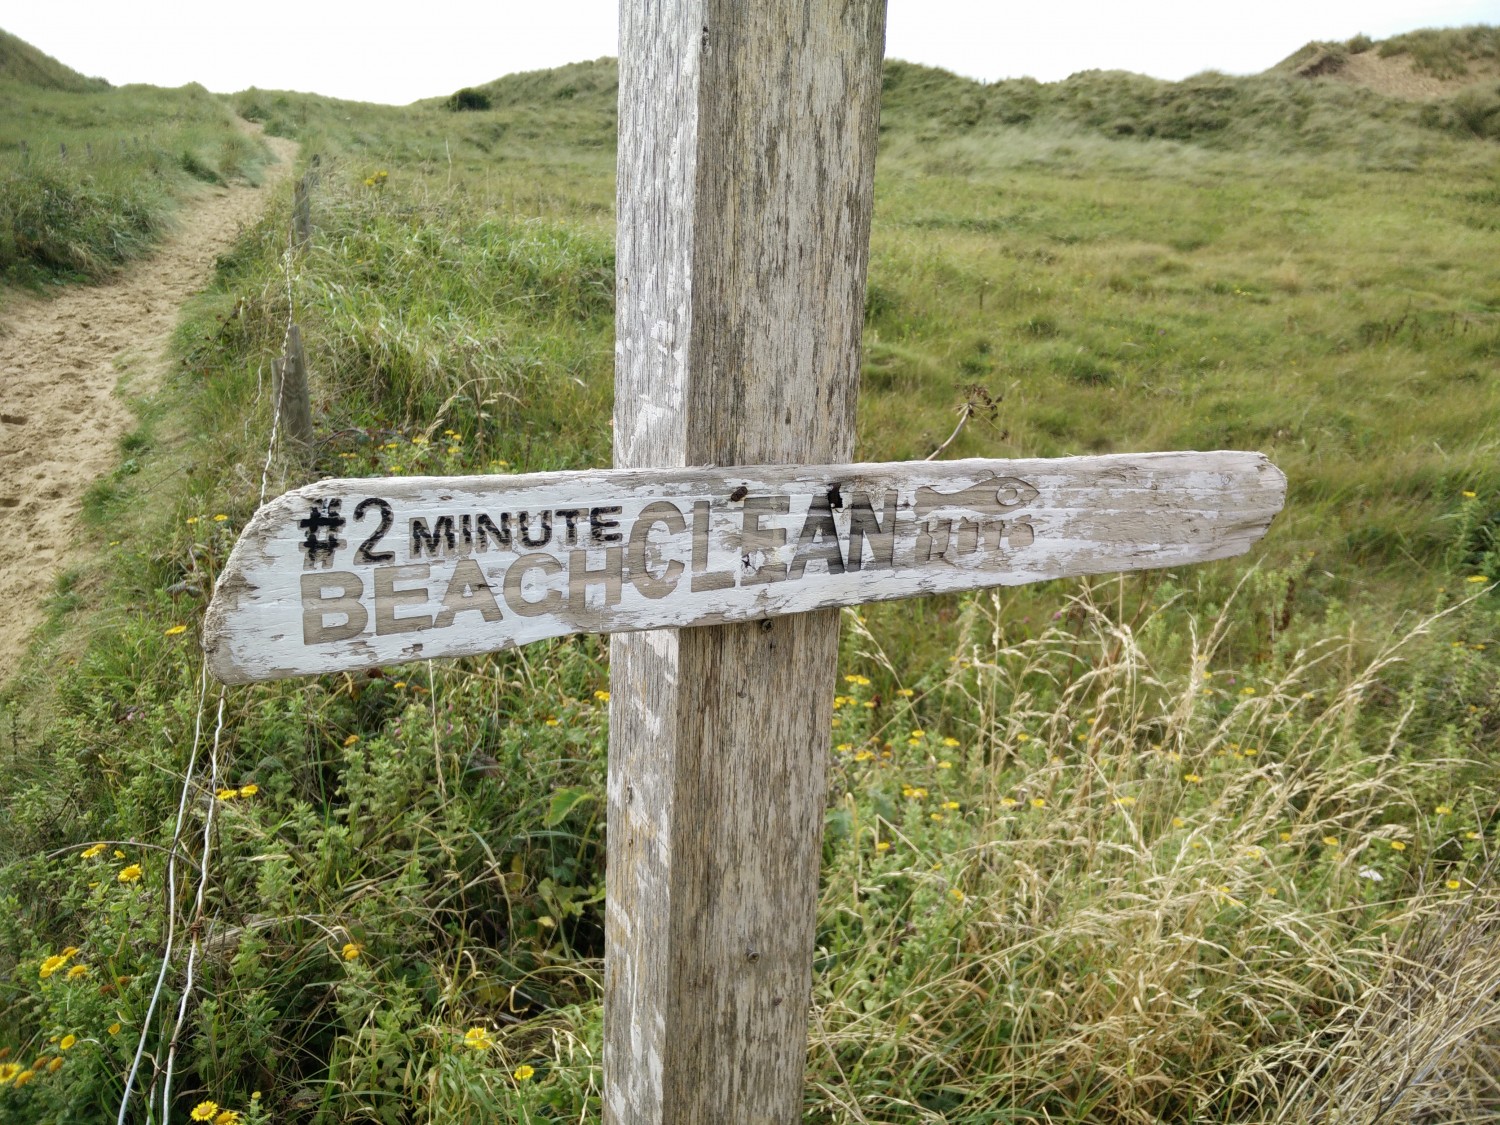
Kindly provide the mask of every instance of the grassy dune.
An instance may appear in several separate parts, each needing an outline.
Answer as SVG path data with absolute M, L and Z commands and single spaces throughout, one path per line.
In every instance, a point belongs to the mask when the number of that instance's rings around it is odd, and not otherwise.
M 1241 447 L 1265 450 L 1291 478 L 1290 505 L 1254 558 L 1212 566 L 847 612 L 829 794 L 805 1120 L 815 1123 L 1500 1121 L 1496 751 L 1500 472 L 1496 468 L 1500 148 L 1436 110 L 1285 75 L 1164 83 L 1119 73 L 981 87 L 939 72 L 893 63 L 887 73 L 857 452 L 867 458 L 923 457 L 974 407 L 951 455 L 1053 455 L 1112 450 Z M 132 469 L 99 486 L 92 509 L 103 561 L 60 590 L 53 625 L 7 690 L 0 828 L 0 1042 L 32 1077 L 0 1079 L 0 1122 L 112 1119 L 137 1041 L 156 1051 L 175 1023 L 189 955 L 180 948 L 149 1022 L 172 892 L 183 932 L 199 936 L 170 1095 L 178 1117 L 209 1100 L 247 1121 L 591 1120 L 598 1112 L 606 665 L 600 641 L 585 636 L 492 657 L 221 692 L 204 684 L 193 633 L 217 570 L 260 497 L 302 478 L 268 451 L 267 372 L 290 313 L 308 340 L 321 474 L 525 471 L 607 464 L 612 347 L 613 64 L 603 60 L 484 86 L 490 110 L 394 109 L 257 89 L 235 96 L 235 109 L 320 154 L 313 246 L 287 256 L 288 199 L 244 238 L 181 325 L 178 375 L 129 441 Z M 165 862 L 192 757 L 187 795 L 174 893 Z
M 195 184 L 251 175 L 264 155 L 259 145 L 236 128 L 228 105 L 197 85 L 171 90 L 140 86 L 112 88 L 101 79 L 87 79 L 7 33 L 0 31 L 0 281 L 30 286 L 65 280 L 97 280 L 147 250 L 169 223 L 173 203 Z

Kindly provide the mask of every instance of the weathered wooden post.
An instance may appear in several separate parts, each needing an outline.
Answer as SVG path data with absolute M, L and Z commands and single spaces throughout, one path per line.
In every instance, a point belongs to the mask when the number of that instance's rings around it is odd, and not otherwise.
M 296 182 L 294 189 L 293 214 L 293 232 L 294 244 L 298 250 L 305 249 L 311 241 L 312 229 L 310 210 L 310 191 L 309 178 L 306 174 Z
M 615 437 L 616 467 L 844 462 L 852 456 L 884 36 L 885 0 L 655 0 L 622 0 L 620 42 Z M 607 1122 L 790 1122 L 800 1118 L 828 744 L 838 640 L 838 614 L 828 611 L 758 623 L 616 637 L 612 643 L 604 1046 Z M 780 581 L 786 568 L 771 563 L 754 577 L 763 584 Z M 724 578 L 707 573 L 692 580 L 705 593 Z
M 884 19 L 884 0 L 627 0 L 622 4 L 615 463 L 613 470 L 490 477 L 325 480 L 281 496 L 256 513 L 221 574 L 203 631 L 211 669 L 225 682 L 242 682 L 486 652 L 576 632 L 612 633 L 603 1117 L 613 1125 L 794 1123 L 801 1114 L 826 761 L 837 651 L 836 606 L 1110 571 L 1169 567 L 1241 554 L 1262 535 L 1285 498 L 1285 479 L 1261 454 L 1233 452 L 1137 454 L 1056 459 L 851 464 Z
M 304 351 L 298 326 L 294 323 L 288 326 L 285 339 L 283 357 L 273 360 L 272 394 L 278 434 L 300 455 L 304 455 L 311 449 L 313 438 L 310 400 Z

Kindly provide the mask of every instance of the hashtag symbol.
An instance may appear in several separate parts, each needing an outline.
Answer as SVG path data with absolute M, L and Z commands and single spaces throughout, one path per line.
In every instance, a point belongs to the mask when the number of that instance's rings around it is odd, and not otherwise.
M 306 530 L 306 536 L 301 543 L 306 555 L 305 569 L 321 568 L 326 569 L 332 564 L 334 552 L 345 544 L 345 540 L 337 537 L 335 533 L 344 526 L 346 521 L 340 514 L 341 501 L 337 498 L 324 502 L 314 502 L 307 517 L 298 522 L 298 526 Z M 319 535 L 324 531 L 328 532 L 326 536 Z

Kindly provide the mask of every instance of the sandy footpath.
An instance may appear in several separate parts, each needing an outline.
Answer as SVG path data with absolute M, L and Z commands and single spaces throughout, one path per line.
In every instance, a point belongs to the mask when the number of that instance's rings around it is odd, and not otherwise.
M 107 284 L 70 289 L 47 301 L 16 296 L 0 313 L 0 680 L 7 678 L 43 615 L 41 607 L 59 572 L 80 556 L 89 539 L 79 524 L 83 498 L 88 487 L 118 464 L 120 438 L 133 423 L 132 413 L 115 392 L 123 370 L 130 370 L 129 393 L 136 396 L 152 394 L 166 366 L 166 347 L 184 301 L 208 281 L 215 259 L 263 209 L 269 191 L 291 171 L 296 144 L 280 138 L 265 138 L 280 162 L 265 167 L 263 185 L 211 189 L 178 209 L 174 229 L 151 257 L 134 264 Z

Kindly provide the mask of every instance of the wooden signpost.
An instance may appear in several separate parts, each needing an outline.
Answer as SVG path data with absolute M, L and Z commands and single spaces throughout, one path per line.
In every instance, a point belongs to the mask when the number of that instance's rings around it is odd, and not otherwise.
M 232 553 L 205 624 L 205 642 L 214 674 L 230 684 L 496 651 L 575 632 L 610 633 L 760 620 L 817 609 L 1093 573 L 1173 566 L 1239 555 L 1263 534 L 1284 498 L 1284 477 L 1259 453 L 1220 452 L 1125 455 L 1022 461 L 976 460 L 809 467 L 755 466 L 732 469 L 620 470 L 511 476 L 329 480 L 288 493 L 259 510 Z
M 1044 460 L 851 465 L 885 18 L 882 0 L 622 0 L 616 338 L 615 470 L 526 476 L 333 480 L 307 486 L 266 505 L 246 530 L 222 574 L 204 631 L 212 670 L 231 683 L 489 651 L 577 631 L 612 632 L 604 1021 L 604 1120 L 615 1125 L 787 1125 L 800 1119 L 838 619 L 830 607 L 1071 575 L 1178 565 L 1241 554 L 1262 534 L 1284 500 L 1285 478 L 1258 453 L 1169 453 Z

